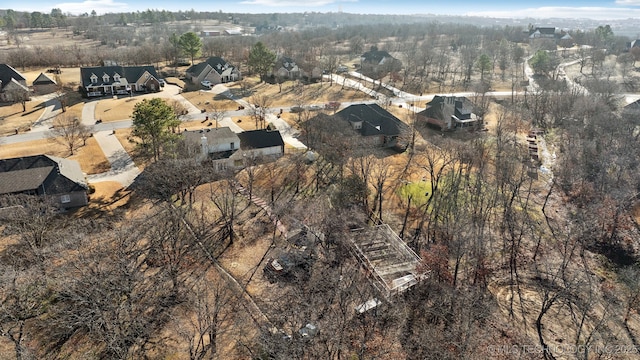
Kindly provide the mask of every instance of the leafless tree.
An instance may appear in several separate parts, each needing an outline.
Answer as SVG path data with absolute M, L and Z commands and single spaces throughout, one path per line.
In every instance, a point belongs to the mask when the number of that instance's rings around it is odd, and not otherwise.
M 53 129 L 50 130 L 49 137 L 52 141 L 62 144 L 68 149 L 70 155 L 74 155 L 76 149 L 81 146 L 86 145 L 86 141 L 92 134 L 91 128 L 85 125 L 76 117 L 64 114 L 57 117 L 54 121 Z

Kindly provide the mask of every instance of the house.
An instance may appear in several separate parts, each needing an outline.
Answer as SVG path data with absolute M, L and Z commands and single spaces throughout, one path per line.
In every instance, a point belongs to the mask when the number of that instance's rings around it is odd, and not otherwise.
M 555 39 L 556 37 L 556 28 L 554 27 L 538 27 L 531 29 L 529 35 L 529 39 L 542 39 L 540 38 Z
M 240 138 L 228 127 L 222 127 L 220 128 L 210 128 L 192 131 L 184 131 L 182 135 L 189 153 L 195 153 L 196 158 L 201 161 L 208 159 L 211 160 L 216 170 L 225 170 L 234 168 L 235 160 L 242 160 L 241 156 L 234 156 L 240 147 Z
M 626 51 L 630 51 L 634 49 L 635 48 L 640 48 L 640 39 L 637 39 L 630 42 L 626 43 Z
M 29 99 L 29 89 L 26 82 L 26 78 L 11 66 L 6 64 L 0 64 L 0 101 L 5 102 L 16 102 Z
M 295 79 L 300 78 L 301 74 L 301 70 L 297 63 L 292 59 L 285 56 L 280 56 L 276 61 L 272 72 L 273 76 L 283 79 Z
M 401 61 L 391 56 L 387 51 L 379 50 L 373 45 L 370 50 L 361 55 L 360 62 L 360 71 L 364 73 L 386 73 L 399 71 L 401 69 L 402 65 Z
M 0 160 L 0 194 L 24 194 L 45 196 L 51 199 L 59 206 L 65 208 L 85 206 L 89 203 L 87 194 L 88 188 L 87 182 L 78 162 L 71 160 L 46 155 L 31 156 Z
M 47 94 L 55 92 L 57 89 L 57 82 L 44 73 L 40 73 L 40 74 L 33 82 L 33 88 L 35 93 L 40 94 Z
M 150 65 L 140 66 L 116 66 L 86 67 L 80 69 L 82 89 L 87 97 L 101 96 L 106 95 L 129 94 L 133 92 L 155 92 L 163 90 L 160 84 L 159 77 L 154 67 Z
M 443 131 L 449 131 L 464 128 L 477 129 L 483 126 L 483 122 L 482 118 L 473 113 L 473 104 L 467 98 L 450 96 L 440 96 L 436 95 L 431 102 L 426 104 L 426 109 L 416 114 L 417 121 L 436 127 Z
M 639 99 L 625 106 L 622 110 L 622 116 L 626 118 L 630 118 L 630 119 L 635 121 L 636 122 L 640 122 L 640 99 Z
M 222 34 L 223 33 L 219 30 L 203 30 L 200 32 L 200 36 L 203 37 L 221 36 Z
M 194 84 L 199 84 L 206 80 L 208 80 L 212 85 L 240 80 L 241 78 L 240 71 L 220 57 L 210 57 L 205 61 L 189 67 L 186 71 L 186 78 L 190 80 Z
M 224 170 L 241 168 L 245 166 L 245 162 L 248 157 L 252 159 L 261 158 L 270 158 L 279 157 L 284 154 L 284 142 L 279 131 L 257 130 L 235 133 L 228 127 L 223 127 L 219 128 L 213 128 L 191 131 L 184 131 L 182 135 L 188 152 L 195 154 L 198 160 L 211 160 L 214 166 L 218 170 Z
M 366 143 L 370 145 L 396 149 L 404 151 L 408 144 L 410 129 L 406 124 L 393 115 L 376 104 L 354 104 L 336 113 L 334 116 L 349 122 L 352 128 L 362 135 Z
M 273 130 L 262 129 L 258 130 L 245 131 L 237 134 L 240 139 L 240 146 L 244 153 L 256 157 L 278 158 L 284 154 L 284 141 L 279 131 Z
M 573 37 L 568 33 L 561 29 L 554 27 L 536 27 L 534 28 L 530 28 L 528 38 L 530 43 L 533 44 L 540 41 L 549 40 L 553 41 L 554 43 L 562 45 L 564 47 L 570 47 L 574 45 Z

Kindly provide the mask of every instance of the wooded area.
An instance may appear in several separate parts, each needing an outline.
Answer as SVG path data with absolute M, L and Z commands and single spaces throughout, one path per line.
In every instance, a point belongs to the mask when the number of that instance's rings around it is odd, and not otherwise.
M 64 212 L 33 196 L 0 196 L 0 350 L 16 359 L 55 358 L 86 359 L 412 359 L 610 358 L 638 356 L 640 325 L 640 238 L 638 194 L 640 190 L 640 113 L 626 108 L 624 93 L 638 93 L 640 51 L 627 48 L 628 39 L 601 25 L 590 31 L 567 30 L 572 43 L 528 39 L 532 29 L 414 21 L 315 27 L 291 31 L 277 28 L 279 15 L 252 15 L 232 23 L 256 29 L 247 36 L 202 37 L 199 51 L 180 53 L 179 36 L 199 33 L 205 21 L 225 22 L 229 17 L 208 13 L 190 13 L 190 20 L 179 21 L 181 14 L 152 11 L 132 17 L 128 14 L 64 18 L 55 11 L 48 18 L 59 20 L 55 27 L 34 16 L 8 12 L 3 15 L 6 39 L 0 60 L 17 68 L 94 66 L 111 60 L 121 64 L 161 64 L 168 77 L 179 67 L 171 67 L 183 55 L 194 59 L 219 56 L 240 67 L 244 76 L 268 80 L 269 68 L 256 59 L 281 53 L 334 74 L 345 63 L 351 72 L 364 51 L 383 49 L 401 62 L 366 74 L 378 82 L 365 84 L 388 96 L 376 102 L 399 116 L 410 131 L 399 136 L 409 145 L 402 151 L 375 147 L 353 135 L 350 124 L 331 115 L 336 109 L 309 110 L 301 99 L 299 112 L 290 115 L 301 139 L 314 153 L 291 151 L 277 159 L 245 158 L 241 171 L 222 171 L 207 161 L 198 164 L 174 131 L 179 122 L 162 99 L 139 102 L 132 116 L 135 136 L 143 144 L 133 156 L 145 166 L 142 174 L 115 199 L 92 199 L 96 206 Z M 381 292 L 353 246 L 357 231 L 385 223 L 419 258 L 420 281 L 407 290 L 390 296 Z M 414 95 L 468 92 L 476 114 L 484 118 L 487 131 L 443 131 L 419 122 L 413 108 L 424 108 L 424 102 L 406 109 L 392 105 L 393 94 L 382 82 Z M 59 31 L 78 44 L 26 47 L 22 38 L 39 31 Z M 267 128 L 263 117 L 272 100 L 251 93 L 256 128 Z M 85 131 L 77 130 L 67 145 L 72 154 Z M 346 86 L 330 81 L 321 86 Z

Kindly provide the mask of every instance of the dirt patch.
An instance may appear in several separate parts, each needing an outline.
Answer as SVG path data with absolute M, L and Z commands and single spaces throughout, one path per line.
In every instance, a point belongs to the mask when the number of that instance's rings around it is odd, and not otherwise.
M 214 111 L 214 108 L 219 111 L 223 111 L 238 110 L 238 104 L 234 101 L 227 98 L 221 95 L 216 94 L 210 91 L 200 90 L 198 91 L 183 92 L 182 96 L 198 108 L 202 110 L 203 109 L 207 112 Z
M 15 133 L 16 128 L 21 132 L 26 131 L 32 126 L 32 124 L 38 120 L 44 111 L 44 102 L 40 101 L 28 101 L 26 104 L 26 109 L 23 113 L 22 105 L 20 103 L 12 104 L 0 103 L 0 135 L 7 135 Z
M 109 171 L 111 166 L 103 152 L 97 141 L 93 137 L 88 139 L 85 145 L 79 148 L 75 155 L 69 158 L 79 162 L 84 172 L 88 174 L 96 174 Z
M 30 156 L 44 154 L 67 158 L 78 161 L 83 171 L 88 174 L 93 174 L 103 172 L 109 170 L 110 166 L 106 158 L 94 138 L 89 138 L 85 146 L 79 147 L 75 155 L 68 157 L 68 148 L 49 139 L 43 139 L 32 141 L 18 143 L 0 147 L 0 158 L 11 158 L 23 156 Z
M 131 118 L 135 105 L 144 99 L 140 97 L 119 96 L 112 99 L 104 99 L 97 102 L 94 115 L 96 119 L 100 119 L 104 122 L 109 122 L 125 120 Z
M 123 189 L 121 183 L 108 181 L 106 182 L 98 182 L 90 184 L 96 189 L 94 193 L 90 195 L 90 201 L 86 211 L 94 211 L 98 210 L 103 211 L 112 211 L 122 206 L 126 205 L 129 199 L 129 193 Z

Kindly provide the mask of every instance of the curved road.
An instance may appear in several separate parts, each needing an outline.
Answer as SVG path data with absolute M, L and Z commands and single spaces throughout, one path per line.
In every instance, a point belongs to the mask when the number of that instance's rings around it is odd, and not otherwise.
M 82 111 L 82 123 L 93 128 L 95 138 L 111 165 L 111 169 L 107 172 L 88 176 L 89 182 L 114 181 L 119 182 L 124 187 L 129 186 L 140 172 L 113 132 L 118 129 L 129 128 L 133 125 L 131 119 L 125 119 L 113 122 L 96 124 L 95 109 L 98 102 L 104 99 L 86 101 Z M 45 109 L 30 131 L 25 133 L 0 138 L 0 143 L 9 144 L 46 138 L 53 120 L 61 109 L 59 103 L 53 94 L 43 98 L 45 102 Z M 290 111 L 291 107 L 279 107 L 266 110 L 267 122 L 273 123 L 281 133 L 285 142 L 297 149 L 303 150 L 307 148 L 304 144 L 297 139 L 298 131 L 290 126 L 286 121 L 277 117 L 279 110 Z M 188 109 L 188 114 L 183 117 L 183 121 L 204 120 L 206 115 L 181 95 L 181 89 L 177 86 L 167 84 L 162 92 L 140 96 L 169 98 L 179 101 Z M 436 94 L 416 95 L 405 92 L 382 82 L 381 86 L 392 92 L 395 97 L 387 99 L 394 104 L 408 107 L 413 102 L 431 100 Z M 323 75 L 326 80 L 332 79 L 338 85 L 350 87 L 363 92 L 376 99 L 382 99 L 386 97 L 358 81 L 335 74 Z M 228 127 L 235 132 L 244 131 L 230 117 L 235 116 L 247 115 L 248 110 L 235 110 L 226 112 L 219 125 Z M 248 109 L 253 106 L 245 100 L 234 97 L 231 91 L 223 84 L 218 84 L 208 91 L 225 96 Z M 365 82 L 373 84 L 374 80 L 354 71 L 348 74 Z M 488 92 L 488 96 L 512 96 L 512 91 Z M 460 92 L 448 94 L 437 94 L 445 96 L 473 96 L 474 92 Z M 640 98 L 640 94 L 623 94 L 629 103 Z M 532 76 L 532 71 L 528 65 L 525 72 L 530 79 L 530 87 L 535 88 Z M 356 103 L 362 103 L 367 101 L 341 103 L 344 107 Z M 564 66 L 571 65 L 565 62 L 559 66 L 561 74 Z M 411 111 L 419 111 L 423 108 L 411 107 Z

